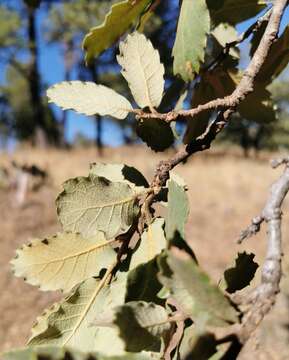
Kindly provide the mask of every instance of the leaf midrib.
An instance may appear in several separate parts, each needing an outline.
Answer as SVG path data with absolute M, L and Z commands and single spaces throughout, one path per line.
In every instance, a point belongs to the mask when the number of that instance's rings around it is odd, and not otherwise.
M 81 255 L 92 252 L 103 247 L 105 247 L 117 241 L 114 239 L 112 239 L 112 240 L 101 243 L 103 244 L 98 244 L 94 245 L 88 249 L 81 251 L 80 251 L 77 253 L 68 255 L 64 257 L 55 259 L 48 262 L 35 263 L 27 265 L 26 267 L 41 265 L 51 264 L 53 263 L 62 261 L 63 262 L 67 260 L 68 259 L 81 256 Z

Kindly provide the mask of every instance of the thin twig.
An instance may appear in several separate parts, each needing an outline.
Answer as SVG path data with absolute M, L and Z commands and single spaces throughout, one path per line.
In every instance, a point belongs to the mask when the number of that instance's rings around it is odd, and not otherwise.
M 237 39 L 228 43 L 226 43 L 219 55 L 214 59 L 211 63 L 201 70 L 202 73 L 206 72 L 214 68 L 224 61 L 229 53 L 231 48 L 238 46 L 243 42 L 252 34 L 257 32 L 265 22 L 268 22 L 272 12 L 272 8 L 270 8 L 262 17 L 258 18 L 256 22 L 252 24 L 249 28 L 239 35 Z
M 246 229 L 241 232 L 239 237 L 237 241 L 237 243 L 241 244 L 244 240 L 249 238 L 256 234 L 260 231 L 261 225 L 262 224 L 264 220 L 263 216 L 257 216 L 252 219 L 251 223 Z
M 237 241 L 237 243 L 241 244 L 244 240 L 249 238 L 252 236 L 257 234 L 260 230 L 261 226 L 265 219 L 263 214 L 262 214 L 253 218 L 250 225 L 244 230 L 242 231 L 241 232 Z M 283 158 L 275 159 L 271 160 L 271 165 L 273 169 L 274 169 L 283 164 L 288 166 L 289 162 L 289 157 L 287 157 Z
M 224 98 L 218 98 L 211 101 L 207 103 L 198 105 L 197 107 L 187 110 L 172 111 L 165 113 L 160 113 L 156 111 L 150 112 L 146 112 L 141 109 L 132 109 L 127 111 L 135 113 L 137 118 L 146 119 L 148 118 L 153 119 L 160 119 L 168 123 L 174 121 L 179 117 L 184 117 L 188 119 L 192 120 L 193 117 L 202 112 L 208 110 L 230 107 L 232 100 L 231 96 L 228 96 Z M 231 48 L 237 46 L 248 38 L 251 34 L 255 32 L 261 27 L 264 22 L 268 22 L 272 12 L 272 7 L 260 18 L 254 23 L 244 32 L 239 36 L 237 40 L 227 43 L 220 54 L 205 68 L 201 71 L 203 73 L 209 70 L 217 65 L 224 60 L 224 59 L 229 52 Z
M 278 160 L 279 164 L 285 163 L 285 170 L 279 179 L 272 185 L 270 194 L 261 216 L 267 224 L 267 252 L 265 261 L 262 270 L 261 284 L 249 295 L 252 306 L 243 318 L 241 326 L 238 332 L 238 336 L 243 345 L 247 341 L 258 326 L 264 317 L 270 310 L 276 299 L 276 297 L 280 290 L 280 283 L 282 272 L 281 266 L 282 254 L 281 218 L 282 216 L 281 207 L 286 196 L 289 190 L 289 167 L 288 158 L 282 161 Z

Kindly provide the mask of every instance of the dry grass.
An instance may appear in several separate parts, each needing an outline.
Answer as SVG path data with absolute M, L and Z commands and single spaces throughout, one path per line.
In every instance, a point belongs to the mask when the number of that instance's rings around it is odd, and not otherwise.
M 216 281 L 220 279 L 223 269 L 231 264 L 236 252 L 245 250 L 255 252 L 258 263 L 262 262 L 265 250 L 265 230 L 256 237 L 247 241 L 244 245 L 238 246 L 235 241 L 239 233 L 262 208 L 268 193 L 269 186 L 278 176 L 281 170 L 272 170 L 268 165 L 268 155 L 263 155 L 262 159 L 256 160 L 244 159 L 236 153 L 227 156 L 219 151 L 211 151 L 210 155 L 200 154 L 186 164 L 179 167 L 176 172 L 184 178 L 188 185 L 191 208 L 190 218 L 187 227 L 188 238 L 201 264 L 213 277 Z M 29 333 L 29 329 L 35 317 L 55 296 L 50 294 L 42 293 L 26 284 L 20 279 L 13 278 L 9 271 L 8 263 L 13 255 L 15 248 L 33 236 L 40 236 L 53 233 L 57 229 L 55 209 L 53 203 L 54 199 L 61 187 L 61 183 L 68 178 L 86 174 L 90 162 L 98 161 L 109 162 L 123 162 L 138 168 L 151 180 L 155 167 L 161 156 L 141 147 L 106 149 L 102 159 L 98 158 L 94 149 L 75 150 L 61 153 L 52 150 L 43 152 L 26 149 L 13 154 L 13 158 L 23 163 L 34 163 L 47 169 L 53 180 L 53 187 L 43 189 L 37 194 L 30 194 L 27 205 L 22 209 L 15 209 L 11 200 L 13 194 L 4 192 L 0 193 L 1 252 L 0 257 L 1 274 L 0 285 L 0 309 L 1 313 L 0 338 L 0 345 L 3 350 L 23 344 Z M 283 280 L 284 294 L 280 296 L 273 312 L 266 320 L 259 334 L 260 345 L 254 358 L 259 359 L 273 359 L 284 360 L 288 358 L 288 335 L 289 313 L 285 294 L 289 292 L 289 286 L 286 276 Z M 289 200 L 284 207 L 284 236 L 285 264 L 289 263 L 287 256 L 289 245 Z M 11 160 L 12 156 L 1 154 L 0 165 L 8 164 Z M 287 264 L 283 270 L 287 274 Z

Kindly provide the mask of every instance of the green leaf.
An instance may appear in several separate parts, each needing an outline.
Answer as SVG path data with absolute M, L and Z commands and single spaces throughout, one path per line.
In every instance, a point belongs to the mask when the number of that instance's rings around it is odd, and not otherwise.
M 185 239 L 185 225 L 187 221 L 189 212 L 189 206 L 188 199 L 186 193 L 186 185 L 183 179 L 176 174 L 170 171 L 170 178 L 167 183 L 168 191 L 168 197 L 166 220 L 166 224 L 165 228 L 166 238 L 168 242 L 168 247 L 174 246 L 185 251 L 188 254 L 196 261 L 195 255 L 191 248 L 188 244 Z
M 208 9 L 206 4 L 206 0 L 183 0 L 180 12 L 175 43 L 174 45 L 172 54 L 174 58 L 174 62 L 173 67 L 175 75 L 180 74 L 183 80 L 188 81 L 194 79 L 195 74 L 199 72 L 200 64 L 204 61 L 206 42 L 207 44 L 207 34 L 210 29 L 210 18 Z
M 157 152 L 166 150 L 168 148 L 173 145 L 175 139 L 174 134 L 170 126 L 170 124 L 160 119 L 142 119 L 137 122 L 136 132 L 139 137 L 153 150 Z
M 44 345 L 69 346 L 81 351 L 87 352 L 98 351 L 108 355 L 121 355 L 124 351 L 124 344 L 117 334 L 117 330 L 113 328 L 106 328 L 92 327 L 91 324 L 96 316 L 115 307 L 124 303 L 126 284 L 126 276 L 123 274 L 119 274 L 117 279 L 110 284 L 99 290 L 99 280 L 91 278 L 87 280 L 75 289 L 74 293 L 59 303 L 53 305 L 50 309 L 46 310 L 42 316 L 37 318 L 37 322 L 32 329 L 32 336 L 29 341 L 29 345 Z
M 165 237 L 163 228 L 164 224 L 164 219 L 160 218 L 156 218 L 148 227 L 143 233 L 140 239 L 135 252 L 133 254 L 130 266 L 130 269 L 133 269 L 139 265 L 146 263 L 151 260 L 155 258 L 155 256 L 160 254 L 162 250 L 166 248 L 167 242 Z
M 140 16 L 150 4 L 152 0 L 137 0 L 133 1 L 129 0 L 124 0 L 112 5 L 110 12 L 106 16 L 104 22 L 99 26 L 92 28 L 89 33 L 85 37 L 83 43 L 83 48 L 86 52 L 86 58 L 85 56 L 86 63 L 89 63 L 96 57 L 118 40 Z
M 64 110 L 72 109 L 79 113 L 89 116 L 97 114 L 104 116 L 107 115 L 120 119 L 125 119 L 132 108 L 128 100 L 111 89 L 102 85 L 97 85 L 92 82 L 71 81 L 69 82 L 62 82 L 54 85 L 47 90 L 47 94 L 49 101 L 54 103 L 59 106 Z
M 212 21 L 214 25 L 218 25 L 219 23 L 226 22 L 234 25 L 241 22 L 251 18 L 257 15 L 261 11 L 266 8 L 268 4 L 268 0 L 206 0 L 209 8 Z
M 166 237 L 169 242 L 173 240 L 177 232 L 183 239 L 185 239 L 185 225 L 187 221 L 189 213 L 189 207 L 188 198 L 184 188 L 184 184 L 179 184 L 177 179 L 173 173 L 170 173 L 170 178 L 167 183 L 168 187 L 168 207 L 167 212 L 165 229 Z
M 224 273 L 224 277 L 226 284 L 226 291 L 230 293 L 234 293 L 234 292 L 242 289 L 249 285 L 252 279 L 254 278 L 258 265 L 257 263 L 253 261 L 255 255 L 251 253 L 250 255 L 245 252 L 239 253 L 235 261 L 235 266 L 226 270 Z
M 153 303 L 149 303 L 142 301 L 137 301 L 135 302 L 129 302 L 121 306 L 116 307 L 113 312 L 112 317 L 110 316 L 104 321 L 101 319 L 96 319 L 94 323 L 104 326 L 111 326 L 112 323 L 117 326 L 120 336 L 124 341 L 126 351 L 135 352 L 144 350 L 146 351 L 159 352 L 161 348 L 161 340 L 170 329 L 171 325 L 169 322 L 169 318 L 166 309 Z
M 120 43 L 120 54 L 117 59 L 122 68 L 122 74 L 128 83 L 133 96 L 136 102 L 141 108 L 148 107 L 151 109 L 160 105 L 162 99 L 164 88 L 164 67 L 161 63 L 158 51 L 153 48 L 152 44 L 144 35 L 134 31 L 133 35 L 128 35 L 126 41 Z
M 130 187 L 135 189 L 137 193 L 145 190 L 149 185 L 147 181 L 143 175 L 139 171 L 133 167 L 122 164 L 112 164 L 98 163 L 94 163 L 90 165 L 90 174 L 108 179 L 109 181 L 116 182 L 122 182 L 127 183 Z
M 64 190 L 58 197 L 56 201 L 58 215 L 65 231 L 80 232 L 83 236 L 87 237 L 95 235 L 99 231 L 103 231 L 107 239 L 112 239 L 121 233 L 125 233 L 131 226 L 139 208 L 136 203 L 136 195 L 134 191 L 128 184 L 121 182 L 112 182 L 102 177 L 95 176 L 91 174 L 87 177 L 80 177 L 66 181 L 63 186 Z
M 166 258 L 164 255 L 159 262 L 160 270 L 159 279 L 163 285 L 169 289 L 173 298 L 177 301 L 183 312 L 192 318 L 194 322 L 206 322 L 209 324 L 217 326 L 225 326 L 229 323 L 234 323 L 238 321 L 237 312 L 231 305 L 228 300 L 217 286 L 211 283 L 209 277 L 205 274 L 191 257 L 185 253 L 178 250 L 173 253 L 170 251 Z
M 2 360 L 69 360 L 132 360 L 148 360 L 152 358 L 142 354 L 131 354 L 127 353 L 122 356 L 107 356 L 100 354 L 89 353 L 89 354 L 77 351 L 74 349 L 52 346 L 36 346 L 34 347 L 30 347 L 14 350 L 3 354 Z
M 33 240 L 30 244 L 24 246 L 17 251 L 15 259 L 11 262 L 16 277 L 24 277 L 29 284 L 39 286 L 41 290 L 59 290 L 68 291 L 76 285 L 93 276 L 98 276 L 101 270 L 108 267 L 116 259 L 116 254 L 110 244 L 105 238 L 103 232 L 98 232 L 95 236 L 88 238 L 83 238 L 80 234 L 70 233 L 59 233 L 51 238 Z

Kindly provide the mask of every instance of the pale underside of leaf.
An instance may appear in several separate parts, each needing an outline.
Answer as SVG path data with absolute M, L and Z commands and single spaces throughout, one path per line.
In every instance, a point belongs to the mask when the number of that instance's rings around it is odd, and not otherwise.
M 199 72 L 200 64 L 204 61 L 206 42 L 207 44 L 207 34 L 210 28 L 210 18 L 208 9 L 206 4 L 206 0 L 183 0 L 180 12 L 180 15 L 178 23 L 177 32 L 172 54 L 174 58 L 174 62 L 173 67 L 175 75 L 179 74 L 186 81 L 192 80 L 194 78 L 195 74 Z
M 153 0 L 124 0 L 112 5 L 110 12 L 106 16 L 104 22 L 99 26 L 92 28 L 89 33 L 84 37 L 83 46 L 87 53 L 85 58 L 87 63 L 90 63 L 93 58 L 98 56 L 103 51 L 109 47 L 120 38 L 139 17 L 146 8 L 151 2 Z
M 83 236 L 87 237 L 95 235 L 99 231 L 104 232 L 107 239 L 111 239 L 122 233 L 126 232 L 132 224 L 134 219 L 138 212 L 138 207 L 136 203 L 136 194 L 128 184 L 119 182 L 112 182 L 102 177 L 98 177 L 91 174 L 89 177 L 81 177 L 69 180 L 64 183 L 64 190 L 59 196 L 57 200 L 57 207 L 59 218 L 65 231 L 80 232 Z
M 29 341 L 29 345 L 47 345 L 68 346 L 86 352 L 98 351 L 108 355 L 121 355 L 124 351 L 124 345 L 122 340 L 118 337 L 117 330 L 113 328 L 93 327 L 91 325 L 96 315 L 103 312 L 115 306 L 121 305 L 124 301 L 126 285 L 126 277 L 122 273 L 115 281 L 101 289 L 99 286 L 100 282 L 96 279 L 88 279 L 77 288 L 74 293 L 63 301 L 54 305 L 51 309 L 47 310 L 42 316 L 37 319 L 37 323 L 32 329 L 32 336 Z
M 142 34 L 136 32 L 127 37 L 126 41 L 120 44 L 120 54 L 117 59 L 122 68 L 122 73 L 128 83 L 133 96 L 136 102 L 141 108 L 148 107 L 158 107 L 162 99 L 164 88 L 164 67 L 161 63 L 158 51 L 154 49 L 150 41 Z
M 125 98 L 106 86 L 96 84 L 92 82 L 71 81 L 69 82 L 62 82 L 54 85 L 47 90 L 47 94 L 49 101 L 54 103 L 59 106 L 64 110 L 72 109 L 79 113 L 89 116 L 97 114 L 104 116 L 107 115 L 120 119 L 125 119 L 132 108 L 130 103 Z
M 25 278 L 27 282 L 33 285 L 40 286 L 40 290 L 59 290 L 68 291 L 76 285 L 93 276 L 98 276 L 101 269 L 106 268 L 115 260 L 116 255 L 109 242 L 105 238 L 103 232 L 98 232 L 95 236 L 85 239 L 80 234 L 70 233 L 58 233 L 56 236 L 42 240 L 38 239 L 32 241 L 29 245 L 25 245 L 17 251 L 16 258 L 11 262 L 16 276 Z

